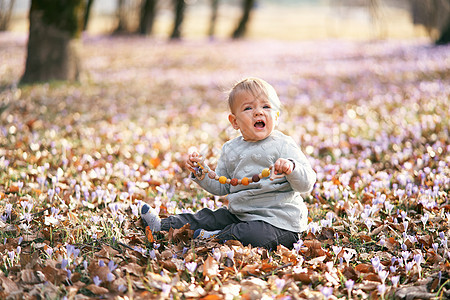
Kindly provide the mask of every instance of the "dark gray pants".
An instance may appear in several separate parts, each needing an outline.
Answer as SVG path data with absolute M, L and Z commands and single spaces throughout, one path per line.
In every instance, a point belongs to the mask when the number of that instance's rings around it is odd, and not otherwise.
M 243 222 L 225 208 L 220 208 L 214 211 L 205 208 L 194 214 L 186 213 L 170 216 L 161 220 L 161 230 L 167 231 L 171 228 L 179 229 L 189 222 L 191 230 L 203 229 L 210 231 L 221 230 L 216 238 L 223 242 L 229 240 L 238 240 L 245 246 L 250 244 L 254 247 L 263 247 L 270 250 L 275 250 L 279 244 L 292 249 L 293 244 L 298 241 L 299 237 L 298 233 L 278 228 L 263 221 L 255 221 Z

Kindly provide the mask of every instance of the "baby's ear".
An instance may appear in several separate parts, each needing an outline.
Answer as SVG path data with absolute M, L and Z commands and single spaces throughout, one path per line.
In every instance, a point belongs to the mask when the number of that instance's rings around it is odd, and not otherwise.
M 228 117 L 229 121 L 235 130 L 238 130 L 239 128 L 239 127 L 236 120 L 236 116 L 234 114 L 230 113 Z

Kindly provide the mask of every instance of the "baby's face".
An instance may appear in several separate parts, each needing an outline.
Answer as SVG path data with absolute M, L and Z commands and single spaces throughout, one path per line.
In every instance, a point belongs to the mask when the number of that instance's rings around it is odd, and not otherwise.
M 240 130 L 244 140 L 254 142 L 262 140 L 268 137 L 273 131 L 277 123 L 278 115 L 278 111 L 273 106 L 269 100 L 260 97 L 256 98 L 253 94 L 246 91 L 241 91 L 236 94 L 232 107 L 232 112 L 229 116 L 229 120 L 235 130 Z

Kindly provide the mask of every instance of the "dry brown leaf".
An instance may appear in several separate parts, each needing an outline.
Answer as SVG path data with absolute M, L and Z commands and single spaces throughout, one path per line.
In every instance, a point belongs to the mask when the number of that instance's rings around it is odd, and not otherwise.
M 120 268 L 131 274 L 138 276 L 142 276 L 143 274 L 143 267 L 135 263 L 129 263 Z
M 41 260 L 39 251 L 35 251 L 31 253 L 29 252 L 22 251 L 20 254 L 20 264 L 22 268 L 34 268 L 36 265 L 41 263 Z
M 219 271 L 219 265 L 217 261 L 213 258 L 210 256 L 208 256 L 203 265 L 203 274 L 206 278 L 207 275 L 210 279 L 211 278 L 218 275 Z
M 422 235 L 424 236 L 419 236 L 417 239 L 419 243 L 422 243 L 422 245 L 428 248 L 430 248 L 431 247 L 433 242 L 433 237 L 432 239 L 431 235 Z
M 365 279 L 363 280 L 373 281 L 375 282 L 376 281 L 381 283 L 381 279 L 380 278 L 377 274 L 373 273 L 368 273 L 370 274 L 366 274 L 363 278 Z
M 307 260 L 306 263 L 313 265 L 315 264 L 322 263 L 324 262 L 327 257 L 328 256 L 324 255 L 322 256 L 316 257 L 310 260 Z
M 47 265 L 40 271 L 44 274 L 46 279 L 56 285 L 58 285 L 66 280 L 67 276 L 67 272 L 65 270 L 59 269 L 49 265 Z
M 162 264 L 163 268 L 169 271 L 170 272 L 175 272 L 177 271 L 177 267 L 175 263 L 173 261 L 169 260 L 166 260 L 162 262 Z
M 168 250 L 164 250 L 161 254 L 161 259 L 171 259 L 173 256 L 173 252 L 171 250 L 167 249 Z
M 391 251 L 392 251 L 397 247 L 400 245 L 398 241 L 393 237 L 390 237 L 384 241 L 386 242 L 385 244 L 387 248 Z
M 263 263 L 260 268 L 263 272 L 268 273 L 266 272 L 270 272 L 276 269 L 278 267 L 275 264 L 271 263 Z
M 20 272 L 20 277 L 23 282 L 27 284 L 35 284 L 41 282 L 41 279 L 36 275 L 34 270 L 30 269 L 25 269 Z
M 251 276 L 260 275 L 261 273 L 261 271 L 259 267 L 259 264 L 253 264 L 251 265 L 247 265 L 240 270 L 241 273 L 246 276 Z
M 375 229 L 371 231 L 370 236 L 378 236 L 380 233 L 381 232 L 385 230 L 387 226 L 388 225 L 383 225 L 375 227 Z
M 119 252 L 108 245 L 102 245 L 102 249 L 94 254 L 96 255 L 94 256 L 107 258 L 109 259 L 119 254 Z
M 225 242 L 225 246 L 226 245 L 230 247 L 243 247 L 243 245 L 240 241 L 236 240 L 229 240 Z
M 345 266 L 343 270 L 341 271 L 342 275 L 344 275 L 347 279 L 351 279 L 355 281 L 358 279 L 358 275 L 354 269 L 350 266 Z
M 359 236 L 360 240 L 364 242 L 368 242 L 372 241 L 372 240 L 371 236 L 367 235 L 363 233 L 359 234 Z
M 193 230 L 190 229 L 190 224 L 187 224 L 182 227 L 178 229 L 176 229 L 170 228 L 169 233 L 169 242 L 176 243 L 181 243 L 179 242 L 187 243 L 192 239 L 193 235 Z
M 5 293 L 7 294 L 11 294 L 19 289 L 19 288 L 15 282 L 8 278 L 2 275 L 0 275 L 0 280 L 2 284 L 2 287 Z
M 219 300 L 223 299 L 223 296 L 216 294 L 210 294 L 205 296 L 201 298 L 199 299 L 201 300 Z
M 362 264 L 358 264 L 355 268 L 355 271 L 362 273 L 365 273 L 374 272 L 374 269 L 372 265 L 368 264 L 360 263 Z
M 97 295 L 101 295 L 105 294 L 109 292 L 108 289 L 104 288 L 105 287 L 98 286 L 94 284 L 91 284 L 86 287 L 86 288 L 93 293 Z
M 277 249 L 277 253 L 281 256 L 282 262 L 286 264 L 287 263 L 292 262 L 290 263 L 296 264 L 298 261 L 296 255 L 290 250 L 282 245 L 278 245 Z
M 109 268 L 106 266 L 101 266 L 101 268 L 98 264 L 98 262 L 91 262 L 91 263 L 88 268 L 91 278 L 98 276 L 101 281 L 102 279 L 102 282 L 107 281 L 107 276 L 110 272 Z
M 151 243 L 155 242 L 155 240 L 153 236 L 152 232 L 149 226 L 146 226 L 145 231 L 145 235 L 147 239 L 148 242 Z
M 314 239 L 312 240 L 307 240 L 304 242 L 304 246 L 308 248 L 307 249 L 303 254 L 307 257 L 315 258 L 316 257 L 326 256 L 327 255 L 326 251 L 322 249 L 321 244 L 318 240 Z
M 11 193 L 18 193 L 19 191 L 19 187 L 15 185 L 13 185 L 9 187 L 8 192 Z
M 311 284 L 312 282 L 311 274 L 309 274 L 304 272 L 302 273 L 295 273 L 294 272 L 293 277 L 295 281 L 299 281 L 303 283 L 304 284 Z
M 335 238 L 335 230 L 332 228 L 328 227 L 323 227 L 319 236 L 319 239 L 322 240 L 331 240 Z
M 436 294 L 434 293 L 430 293 L 428 290 L 426 285 L 421 285 L 417 286 L 408 286 L 400 288 L 395 291 L 395 298 L 398 299 L 436 299 Z
M 367 292 L 368 291 L 377 290 L 377 288 L 379 284 L 379 282 L 370 281 L 366 280 L 364 280 L 360 283 L 355 285 L 354 288 L 355 289 L 360 289 Z

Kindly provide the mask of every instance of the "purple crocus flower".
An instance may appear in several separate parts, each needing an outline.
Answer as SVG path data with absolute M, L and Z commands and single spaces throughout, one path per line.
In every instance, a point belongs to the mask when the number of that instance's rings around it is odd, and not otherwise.
M 331 287 L 323 287 L 321 290 L 322 293 L 327 300 L 333 293 L 333 290 L 335 290 Z
M 188 270 L 192 273 L 194 273 L 197 267 L 197 263 L 195 262 L 189 262 L 185 264 L 187 270 Z
M 99 286 L 101 283 L 102 282 L 98 276 L 94 276 L 96 277 L 93 277 L 93 281 L 96 286 Z

